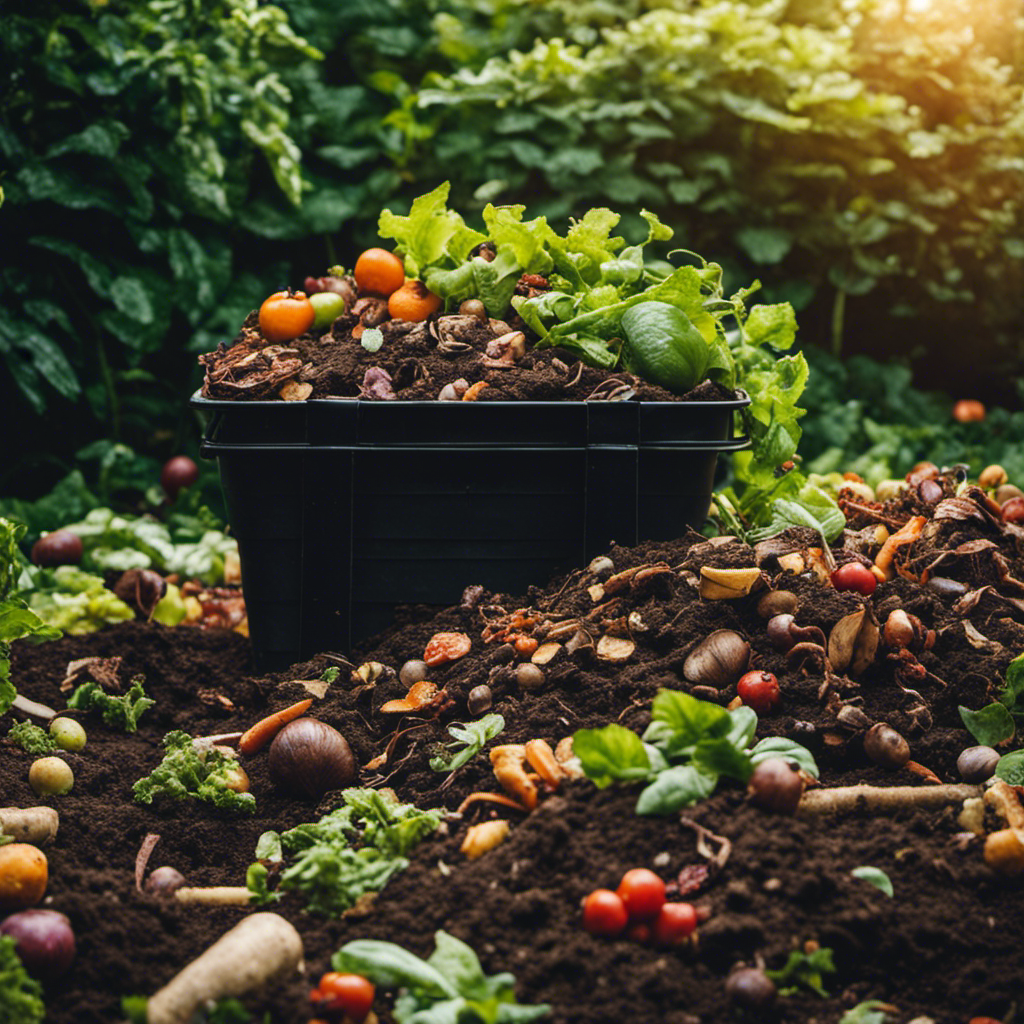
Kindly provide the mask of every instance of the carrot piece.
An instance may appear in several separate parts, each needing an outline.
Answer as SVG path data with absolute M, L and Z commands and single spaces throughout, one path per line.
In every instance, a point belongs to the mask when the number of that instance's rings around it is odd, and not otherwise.
M 919 537 L 924 526 L 928 520 L 923 516 L 914 516 L 895 533 L 891 534 L 884 543 L 875 558 L 875 566 L 884 573 L 887 580 L 893 577 L 892 566 L 893 560 L 897 547 L 912 543 Z
M 490 802 L 506 806 L 524 813 L 529 813 L 530 808 L 524 806 L 512 798 L 503 794 L 488 792 L 475 792 L 467 796 L 459 806 L 456 813 L 463 814 L 468 807 L 477 802 Z
M 382 713 L 397 713 L 414 712 L 432 703 L 439 692 L 435 683 L 427 680 L 423 680 L 412 685 L 404 698 L 388 701 L 379 708 Z
M 273 739 L 284 726 L 293 720 L 303 715 L 313 705 L 313 699 L 309 698 L 273 713 L 260 720 L 243 733 L 238 745 L 240 752 L 248 755 L 258 751 Z

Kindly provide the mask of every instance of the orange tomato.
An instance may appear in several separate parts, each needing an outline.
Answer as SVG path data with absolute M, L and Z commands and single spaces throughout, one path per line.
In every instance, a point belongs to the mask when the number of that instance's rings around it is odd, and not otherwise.
M 953 410 L 953 418 L 960 423 L 976 422 L 984 420 L 986 416 L 986 408 L 980 401 L 963 399 L 955 403 Z
M 371 248 L 362 253 L 357 260 L 354 269 L 354 276 L 361 293 L 387 297 L 405 285 L 405 273 L 403 261 L 393 253 L 381 248 Z
M 272 343 L 281 343 L 295 339 L 312 327 L 315 317 L 315 310 L 305 293 L 288 290 L 274 293 L 265 300 L 259 309 L 259 326 L 265 338 Z
M 11 843 L 0 848 L 0 907 L 7 909 L 23 909 L 37 904 L 44 896 L 48 881 L 48 864 L 46 856 L 34 846 L 24 843 Z
M 390 296 L 388 304 L 389 315 L 395 319 L 417 322 L 425 320 L 441 307 L 442 299 L 427 289 L 418 279 L 407 282 Z

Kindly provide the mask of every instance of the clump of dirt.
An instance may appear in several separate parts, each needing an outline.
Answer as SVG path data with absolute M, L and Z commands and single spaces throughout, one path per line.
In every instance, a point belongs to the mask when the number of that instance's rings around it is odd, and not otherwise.
M 615 372 L 587 366 L 570 352 L 558 348 L 538 349 L 525 325 L 516 328 L 506 322 L 459 315 L 436 316 L 423 323 L 387 319 L 377 326 L 384 339 L 379 350 L 369 351 L 360 341 L 366 327 L 356 314 L 345 314 L 323 335 L 307 334 L 286 345 L 268 345 L 259 328 L 256 312 L 247 318 L 231 347 L 223 346 L 199 358 L 206 371 L 202 394 L 206 398 L 248 400 L 282 397 L 420 401 L 437 400 L 518 401 L 606 400 L 683 401 L 730 401 L 736 394 L 707 380 L 682 397 L 625 372 Z
M 341 674 L 310 712 L 345 734 L 363 768 L 360 784 L 392 787 L 402 800 L 447 811 L 443 829 L 411 852 L 411 865 L 380 892 L 367 916 L 334 921 L 308 914 L 294 895 L 274 906 L 300 929 L 312 978 L 329 968 L 329 955 L 353 937 L 388 939 L 426 956 L 440 927 L 472 944 L 488 972 L 512 971 L 522 1003 L 550 1002 L 552 1022 L 602 1024 L 631 1019 L 681 1024 L 734 1020 L 723 986 L 729 969 L 739 962 L 781 967 L 790 952 L 810 940 L 833 949 L 837 973 L 825 979 L 827 999 L 804 989 L 780 998 L 774 1020 L 832 1023 L 860 1000 L 891 1003 L 901 1024 L 923 1013 L 939 1024 L 1010 1013 L 1024 986 L 1016 927 L 1024 906 L 1023 883 L 998 877 L 984 865 L 979 839 L 963 836 L 954 808 L 942 812 L 854 813 L 817 818 L 771 816 L 748 805 L 742 787 L 724 781 L 711 798 L 670 819 L 635 815 L 636 787 L 597 789 L 585 779 L 566 783 L 528 815 L 478 802 L 454 814 L 469 793 L 498 788 L 485 752 L 450 776 L 430 770 L 428 757 L 449 739 L 447 725 L 468 719 L 468 691 L 485 683 L 506 725 L 499 742 L 550 741 L 615 720 L 638 732 L 648 723 L 651 698 L 663 687 L 693 692 L 724 705 L 735 699 L 734 684 L 704 690 L 682 672 L 688 653 L 714 629 L 734 629 L 751 644 L 751 665 L 777 674 L 783 702 L 759 720 L 758 736 L 790 736 L 814 751 L 824 784 L 928 785 L 910 769 L 888 771 L 868 761 L 861 743 L 866 722 L 883 721 L 906 734 L 914 759 L 944 782 L 959 781 L 955 757 L 972 742 L 957 709 L 985 705 L 1024 646 L 1024 609 L 1011 584 L 1024 572 L 1021 538 L 1007 527 L 994 532 L 969 516 L 957 527 L 972 539 L 991 539 L 999 555 L 945 559 L 961 588 L 921 583 L 924 550 L 935 560 L 959 537 L 928 533 L 899 553 L 896 574 L 869 597 L 835 590 L 816 577 L 813 534 L 795 531 L 761 554 L 772 586 L 795 594 L 797 622 L 829 634 L 842 618 L 862 610 L 880 624 L 895 607 L 919 617 L 934 642 L 915 651 L 914 685 L 905 662 L 882 644 L 863 672 L 831 671 L 813 659 L 795 661 L 772 645 L 757 606 L 765 589 L 731 601 L 700 597 L 701 568 L 755 566 L 759 554 L 742 543 L 689 534 L 677 541 L 611 549 L 606 558 L 516 597 L 469 588 L 462 604 L 394 630 L 350 656 L 322 655 L 280 674 L 254 676 L 247 646 L 237 634 L 134 623 L 38 646 L 15 645 L 13 676 L 26 696 L 55 705 L 68 660 L 89 655 L 122 655 L 125 675 L 143 673 L 156 703 L 133 736 L 120 735 L 87 716 L 88 745 L 68 758 L 77 778 L 72 794 L 48 801 L 61 812 L 60 833 L 51 848 L 48 905 L 69 915 L 78 935 L 79 957 L 68 976 L 47 986 L 48 1019 L 58 1024 L 117 1020 L 120 995 L 153 992 L 246 912 L 237 908 L 185 908 L 134 890 L 135 853 L 147 832 L 162 836 L 150 864 L 173 864 L 192 884 L 242 885 L 259 834 L 312 820 L 339 802 L 331 793 L 317 806 L 278 793 L 268 778 L 266 752 L 243 759 L 256 797 L 256 814 L 242 818 L 197 803 L 137 805 L 130 786 L 160 761 L 159 739 L 172 727 L 203 735 L 242 730 L 266 711 L 309 696 L 303 684 L 334 666 Z M 580 927 L 579 900 L 594 887 L 615 887 L 625 869 L 650 866 L 671 884 L 707 874 L 686 896 L 707 915 L 693 944 L 668 950 L 588 935 Z M 428 672 L 441 694 L 422 714 L 387 714 L 381 706 L 407 694 L 397 672 L 439 632 L 465 633 L 470 653 Z M 248 1002 L 278 1024 L 307 1024 L 309 979 L 295 978 Z M 508 841 L 475 862 L 458 852 L 468 826 L 497 814 L 513 821 Z M 26 780 L 31 756 L 0 740 L 5 804 L 36 804 Z M 532 658 L 530 641 L 560 644 L 537 689 L 523 689 L 514 669 Z M 700 854 L 696 824 L 729 841 L 732 852 L 719 867 Z M 892 899 L 850 873 L 862 865 L 882 869 L 895 887 Z M 635 645 L 622 662 L 601 658 L 596 645 L 605 636 Z M 776 567 L 787 546 L 804 561 L 795 573 Z M 381 993 L 376 1012 L 388 1024 L 394 994 Z M 354 672 L 365 661 L 378 661 L 384 670 Z M 843 708 L 855 708 L 864 719 L 840 718 Z

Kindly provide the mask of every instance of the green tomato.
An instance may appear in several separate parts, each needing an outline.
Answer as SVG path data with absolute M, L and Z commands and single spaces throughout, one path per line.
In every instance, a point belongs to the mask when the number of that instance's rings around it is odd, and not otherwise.
M 29 768 L 29 785 L 37 796 L 61 795 L 70 791 L 75 783 L 72 769 L 62 758 L 50 756 L 37 759 Z
M 167 626 L 177 626 L 186 616 L 186 607 L 179 588 L 175 585 L 169 583 L 165 594 L 155 607 L 152 616 L 153 620 Z
M 49 732 L 58 748 L 68 751 L 75 752 L 79 751 L 85 746 L 87 738 L 86 732 L 80 723 L 71 717 L 59 717 L 52 720 L 49 727 Z
M 346 312 L 346 303 L 343 296 L 335 292 L 327 291 L 316 293 L 308 298 L 313 306 L 315 314 L 313 329 L 324 329 L 330 326 L 337 318 Z

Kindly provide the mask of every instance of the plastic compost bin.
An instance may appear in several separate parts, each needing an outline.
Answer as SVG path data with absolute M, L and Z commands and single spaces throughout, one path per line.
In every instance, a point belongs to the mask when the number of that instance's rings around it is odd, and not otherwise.
M 416 402 L 339 399 L 237 402 L 193 397 L 192 404 L 208 419 L 201 454 L 218 461 L 231 530 L 239 545 L 250 632 L 257 663 L 265 670 L 282 668 L 323 650 L 342 651 L 390 625 L 396 604 L 450 605 L 458 601 L 466 585 L 478 583 L 493 591 L 521 594 L 532 584 L 544 584 L 559 570 L 582 565 L 611 545 L 677 538 L 688 525 L 699 529 L 709 511 L 717 453 L 747 448 L 748 438 L 733 436 L 734 412 L 751 401 L 739 391 L 735 400 L 707 402 Z

